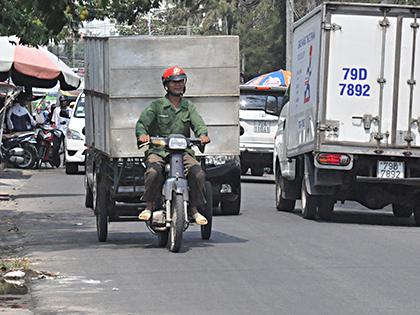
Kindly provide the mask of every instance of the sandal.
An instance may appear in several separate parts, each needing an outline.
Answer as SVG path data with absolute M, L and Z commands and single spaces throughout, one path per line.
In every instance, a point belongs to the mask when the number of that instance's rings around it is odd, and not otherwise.
M 195 220 L 195 222 L 196 224 L 201 225 L 207 225 L 208 223 L 207 219 L 202 215 L 198 212 L 196 213 L 191 217 Z
M 139 214 L 138 219 L 142 221 L 146 221 L 150 220 L 151 216 L 152 215 L 151 210 L 146 209 L 144 210 Z

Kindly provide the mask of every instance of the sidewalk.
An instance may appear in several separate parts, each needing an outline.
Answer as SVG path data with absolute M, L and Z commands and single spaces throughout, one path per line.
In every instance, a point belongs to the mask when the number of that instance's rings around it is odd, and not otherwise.
M 25 179 L 27 179 L 31 176 L 30 171 L 14 169 L 4 169 L 0 168 L 0 254 L 1 258 L 6 258 L 12 254 L 20 251 L 25 243 L 25 234 L 19 232 L 19 221 L 22 214 L 17 203 L 14 198 L 25 184 Z M 33 312 L 27 309 L 0 307 L 0 315 L 33 315 Z M 2 295 L 2 299 L 8 300 L 8 295 Z

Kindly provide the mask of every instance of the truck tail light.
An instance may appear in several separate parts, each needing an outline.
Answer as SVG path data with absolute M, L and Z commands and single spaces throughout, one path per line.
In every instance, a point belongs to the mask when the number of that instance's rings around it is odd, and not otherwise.
M 338 154 L 322 153 L 317 156 L 317 159 L 320 164 L 327 165 L 335 165 L 346 166 L 350 164 L 351 160 L 351 159 L 348 155 L 344 154 Z

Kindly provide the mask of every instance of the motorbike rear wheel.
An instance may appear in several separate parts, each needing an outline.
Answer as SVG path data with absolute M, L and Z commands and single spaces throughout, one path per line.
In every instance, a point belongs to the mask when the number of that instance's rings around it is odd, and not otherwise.
M 15 167 L 28 169 L 33 167 L 37 160 L 37 154 L 34 148 L 31 146 L 27 144 L 22 144 L 22 147 L 24 150 L 23 156 L 24 160 L 22 163 L 15 163 L 14 165 Z
M 173 191 L 173 196 L 171 204 L 171 209 L 172 215 L 170 227 L 170 248 L 171 252 L 179 252 L 181 246 L 185 219 L 183 194 L 177 194 Z

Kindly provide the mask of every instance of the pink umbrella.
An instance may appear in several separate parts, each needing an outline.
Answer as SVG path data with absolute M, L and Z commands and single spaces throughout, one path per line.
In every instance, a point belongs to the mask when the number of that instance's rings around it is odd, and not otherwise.
M 59 80 L 61 90 L 74 90 L 79 87 L 81 80 L 69 67 L 56 56 L 45 49 L 41 47 L 38 48 L 19 45 L 17 39 L 12 37 L 2 36 L 0 38 L 0 82 L 11 78 L 16 85 L 34 87 L 53 88 Z

